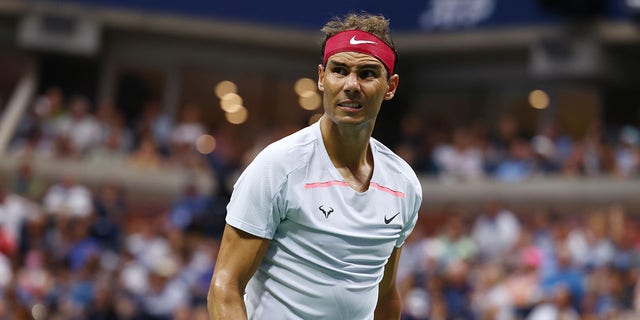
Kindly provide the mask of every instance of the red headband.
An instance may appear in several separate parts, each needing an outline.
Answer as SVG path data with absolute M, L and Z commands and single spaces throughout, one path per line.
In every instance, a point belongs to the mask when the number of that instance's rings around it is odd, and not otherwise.
M 359 30 L 346 30 L 338 33 L 330 37 L 326 42 L 324 52 L 324 57 L 323 61 L 326 66 L 329 57 L 336 53 L 343 52 L 356 52 L 370 55 L 381 61 L 385 66 L 389 74 L 391 75 L 394 69 L 395 57 L 395 51 L 385 42 L 371 33 Z

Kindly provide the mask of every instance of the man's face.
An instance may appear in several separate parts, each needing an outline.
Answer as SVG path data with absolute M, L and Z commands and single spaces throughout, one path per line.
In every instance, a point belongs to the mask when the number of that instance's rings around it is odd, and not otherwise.
M 336 123 L 360 125 L 365 124 L 373 125 L 381 106 L 382 101 L 391 99 L 395 93 L 398 82 L 398 75 L 393 75 L 387 81 L 387 72 L 382 63 L 371 55 L 353 52 L 340 52 L 331 56 L 328 60 L 325 68 L 318 66 L 318 87 L 323 94 L 324 111 L 331 120 Z

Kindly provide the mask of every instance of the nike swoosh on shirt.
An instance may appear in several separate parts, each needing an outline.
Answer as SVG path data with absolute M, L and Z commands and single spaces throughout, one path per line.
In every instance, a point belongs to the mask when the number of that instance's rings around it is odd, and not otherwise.
M 377 44 L 377 42 L 366 40 L 357 40 L 355 37 L 357 36 L 353 36 L 350 40 L 349 43 L 352 45 L 369 44 Z
M 395 217 L 399 215 L 400 212 L 397 213 L 391 217 L 389 218 L 385 217 L 387 216 L 385 214 L 384 220 L 385 224 L 389 224 Z

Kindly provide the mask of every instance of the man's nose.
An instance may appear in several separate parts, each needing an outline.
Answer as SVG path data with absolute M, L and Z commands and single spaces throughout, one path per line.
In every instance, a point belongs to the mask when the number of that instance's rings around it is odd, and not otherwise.
M 346 77 L 345 81 L 345 85 L 344 90 L 350 92 L 355 92 L 359 91 L 359 84 L 358 77 L 356 73 L 351 73 Z

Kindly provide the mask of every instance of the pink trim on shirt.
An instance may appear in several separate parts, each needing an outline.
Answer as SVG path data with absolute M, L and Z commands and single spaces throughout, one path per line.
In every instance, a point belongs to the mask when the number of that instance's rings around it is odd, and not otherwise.
M 344 181 L 333 180 L 333 181 L 322 182 L 310 183 L 305 184 L 305 188 L 319 188 L 323 187 L 340 186 L 348 186 L 348 183 Z
M 404 193 L 399 191 L 396 191 L 384 186 L 378 184 L 374 182 L 371 182 L 370 185 L 371 186 L 381 191 L 386 192 L 399 197 L 404 198 L 406 197 Z
M 314 188 L 319 188 L 335 186 L 349 186 L 347 182 L 343 181 L 333 180 L 332 181 L 308 183 L 303 186 L 307 189 Z M 370 186 L 375 188 L 381 191 L 386 192 L 399 197 L 404 198 L 407 196 L 402 192 L 393 190 L 387 187 L 382 186 L 374 182 L 370 182 Z

